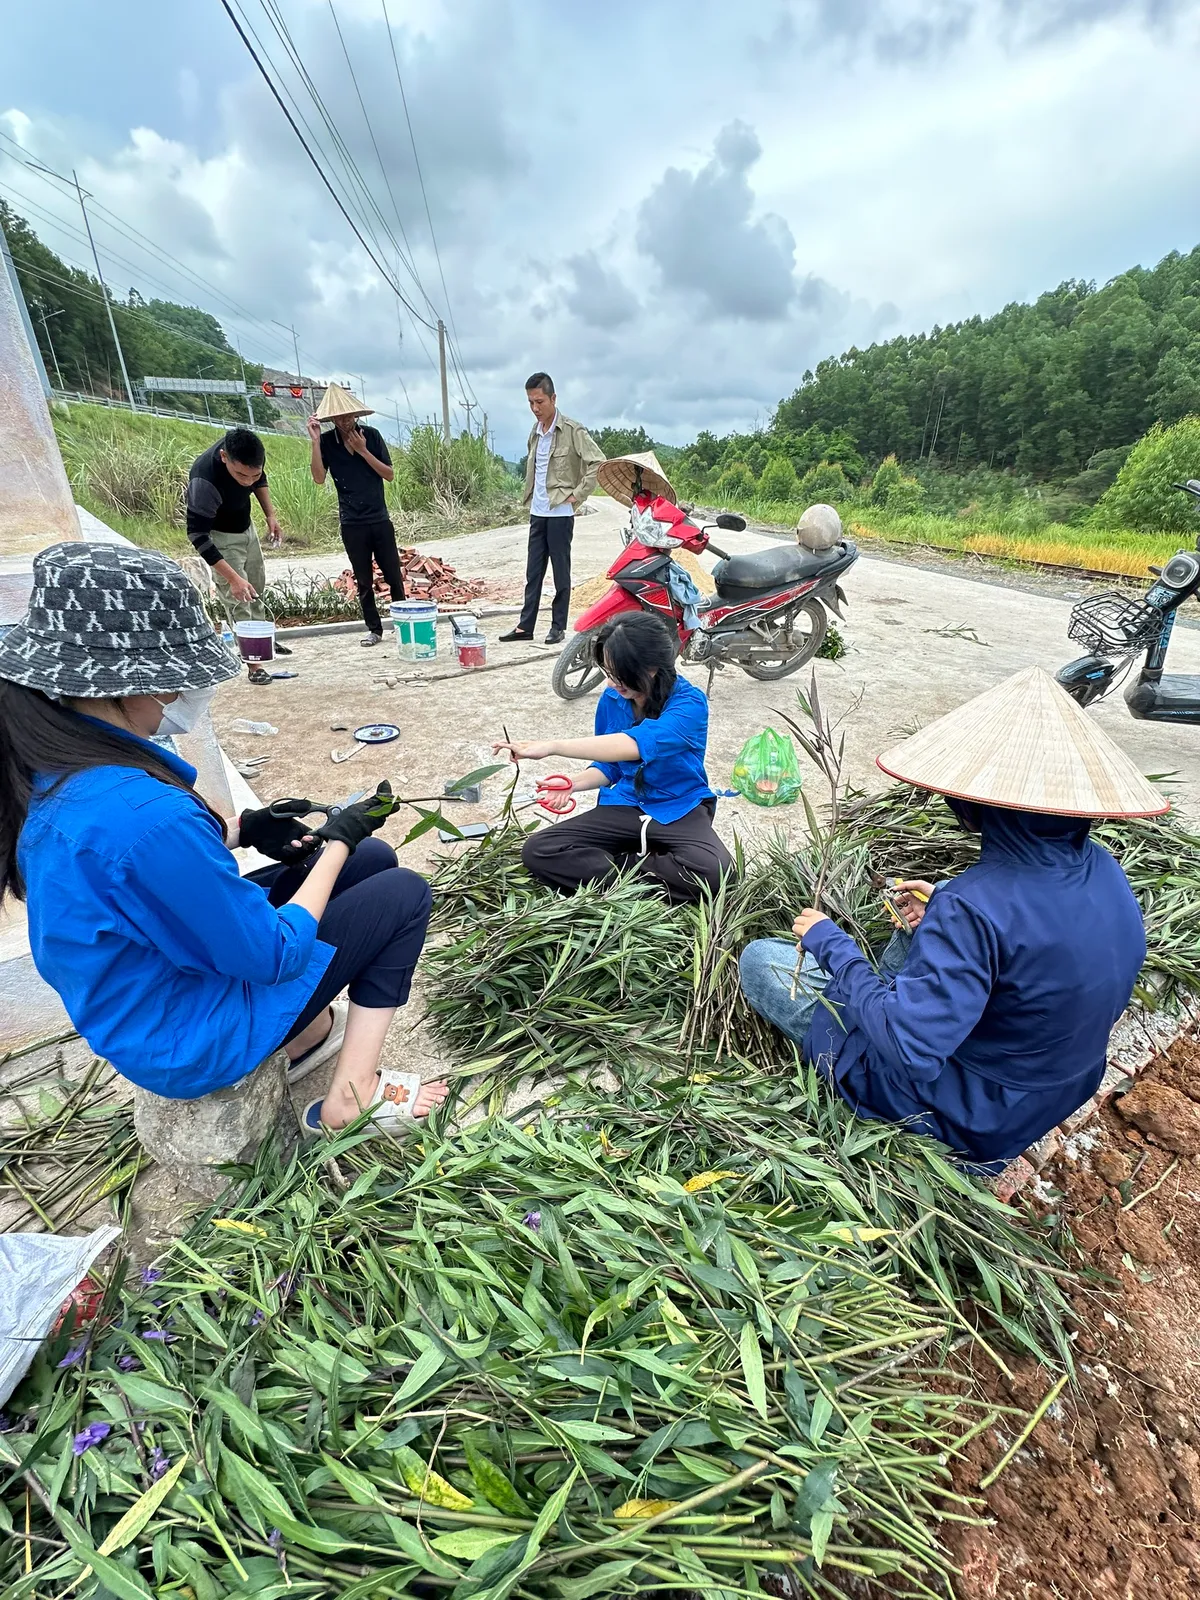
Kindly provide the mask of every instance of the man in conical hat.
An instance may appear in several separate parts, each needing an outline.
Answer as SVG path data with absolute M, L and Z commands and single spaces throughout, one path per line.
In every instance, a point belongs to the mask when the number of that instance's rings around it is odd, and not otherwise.
M 1110 1030 L 1129 1002 L 1146 950 L 1142 915 L 1121 866 L 1088 835 L 1093 818 L 1159 816 L 1169 805 L 1126 756 L 1043 670 L 1031 667 L 976 698 L 877 758 L 882 771 L 916 787 L 943 794 L 963 827 L 981 835 L 980 861 L 939 886 L 913 879 L 902 885 L 898 904 L 910 931 L 898 935 L 878 971 L 852 938 L 818 908 L 803 909 L 792 927 L 801 944 L 759 939 L 745 948 L 740 963 L 743 990 L 752 1007 L 795 1040 L 863 1116 L 900 1120 L 937 1137 L 973 1163 L 1000 1163 L 1015 1157 L 1090 1099 L 1103 1077 Z
M 331 383 L 307 425 L 311 443 L 310 474 L 319 486 L 331 474 L 337 491 L 341 538 L 353 571 L 367 632 L 360 644 L 372 647 L 382 642 L 383 628 L 374 593 L 374 564 L 378 564 L 395 602 L 405 598 L 404 582 L 394 527 L 386 506 L 384 485 L 395 477 L 389 453 L 381 434 L 374 427 L 361 425 L 359 419 L 373 412 L 342 386 Z M 333 424 L 323 431 L 324 422 Z

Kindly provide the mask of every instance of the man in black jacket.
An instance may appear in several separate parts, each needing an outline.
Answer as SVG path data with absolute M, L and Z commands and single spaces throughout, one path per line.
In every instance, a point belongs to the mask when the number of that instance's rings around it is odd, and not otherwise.
M 374 566 L 377 562 L 395 602 L 406 598 L 394 527 L 387 510 L 384 483 L 393 481 L 394 473 L 386 443 L 376 428 L 360 425 L 359 418 L 373 413 L 340 385 L 331 384 L 307 425 L 312 447 L 310 465 L 312 479 L 319 485 L 331 474 L 337 491 L 341 537 L 354 574 L 359 599 L 368 633 L 360 642 L 365 648 L 382 642 L 383 628 L 374 594 Z M 322 421 L 332 421 L 332 427 L 322 432 Z
M 260 597 L 266 585 L 262 548 L 251 519 L 251 497 L 259 501 L 272 546 L 282 543 L 283 534 L 272 504 L 265 471 L 265 447 L 256 433 L 241 427 L 231 429 L 191 464 L 186 497 L 186 530 L 197 553 L 210 566 L 229 621 L 271 620 Z M 249 682 L 269 685 L 272 677 L 263 667 L 249 664 Z M 292 650 L 276 642 L 275 653 L 288 656 Z

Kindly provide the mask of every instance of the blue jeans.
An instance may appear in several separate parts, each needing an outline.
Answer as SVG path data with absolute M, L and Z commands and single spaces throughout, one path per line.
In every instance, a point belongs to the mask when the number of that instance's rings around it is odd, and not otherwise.
M 799 957 L 795 944 L 786 940 L 758 939 L 744 947 L 739 959 L 739 970 L 742 992 L 752 1008 L 798 1044 L 803 1044 L 829 979 L 811 954 L 804 953 L 792 998 L 793 977 Z M 899 973 L 907 956 L 912 934 L 896 929 L 884 951 L 878 968 L 885 979 Z

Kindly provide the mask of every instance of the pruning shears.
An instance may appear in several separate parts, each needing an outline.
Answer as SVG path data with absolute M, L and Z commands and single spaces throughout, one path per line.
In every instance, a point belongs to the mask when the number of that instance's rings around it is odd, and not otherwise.
M 536 803 L 551 812 L 562 815 L 570 814 L 576 807 L 576 801 L 572 793 L 573 783 L 571 779 L 562 774 L 553 774 L 537 780 L 538 793 Z
M 353 794 L 341 802 L 328 804 L 304 798 L 281 798 L 271 803 L 267 809 L 272 817 L 278 819 L 299 819 L 318 812 L 328 818 L 337 814 L 348 806 L 364 799 L 370 794 L 370 790 L 364 789 Z
M 899 903 L 898 892 L 902 880 L 895 877 L 885 878 L 877 874 L 872 881 L 881 891 L 885 906 L 891 919 L 897 928 L 906 931 L 910 931 L 910 926 L 903 914 Z M 921 891 L 910 887 L 903 892 L 921 904 L 927 904 L 929 897 Z

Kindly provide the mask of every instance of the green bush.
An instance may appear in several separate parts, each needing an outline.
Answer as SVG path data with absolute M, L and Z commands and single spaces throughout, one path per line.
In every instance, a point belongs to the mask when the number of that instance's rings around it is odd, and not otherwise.
M 1133 448 L 1112 485 L 1101 498 L 1089 520 L 1097 527 L 1130 529 L 1143 532 L 1160 531 L 1197 532 L 1197 522 L 1190 497 L 1172 487 L 1173 483 L 1200 476 L 1200 416 L 1192 415 L 1171 426 L 1155 425 Z
M 794 499 L 797 491 L 797 478 L 795 470 L 788 458 L 784 456 L 772 456 L 763 471 L 758 487 L 758 494 L 761 499 L 768 502 L 786 502 Z
M 718 498 L 727 502 L 754 496 L 756 489 L 754 478 L 748 466 L 742 462 L 733 462 L 723 471 L 717 480 L 715 487 Z
M 920 510 L 924 492 L 922 485 L 915 479 L 907 476 L 903 476 L 889 487 L 885 504 L 887 508 L 900 514 L 911 514 Z
M 877 469 L 872 480 L 870 495 L 870 503 L 877 506 L 887 506 L 890 490 L 903 481 L 904 474 L 894 453 L 885 457 Z
M 515 495 L 517 484 L 479 436 L 462 434 L 447 443 L 440 430 L 430 424 L 413 428 L 403 461 L 396 461 L 395 496 L 403 510 L 433 509 L 450 516 L 463 507 Z
M 799 484 L 799 496 L 807 504 L 822 502 L 834 503 L 848 499 L 852 492 L 852 486 L 840 464 L 823 461 L 805 473 Z

